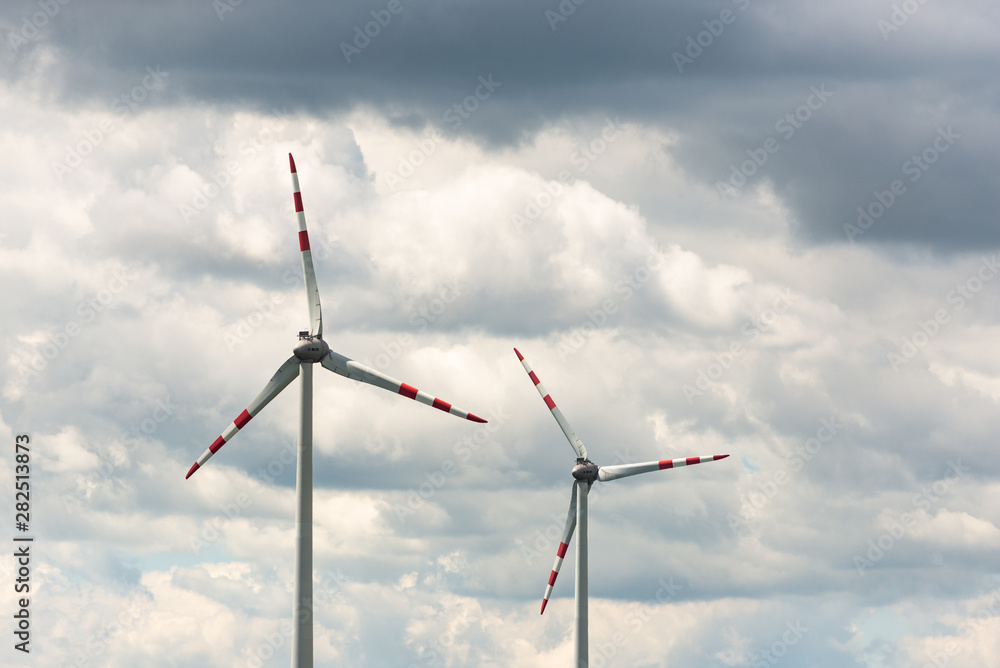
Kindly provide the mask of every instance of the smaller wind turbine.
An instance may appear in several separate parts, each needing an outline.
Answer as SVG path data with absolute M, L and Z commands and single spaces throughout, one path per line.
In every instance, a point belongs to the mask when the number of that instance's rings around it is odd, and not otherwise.
M 686 458 L 602 467 L 589 460 L 586 449 L 521 353 L 515 347 L 514 351 L 577 455 L 576 464 L 572 470 L 572 475 L 575 479 L 567 518 L 553 568 L 551 572 L 542 602 L 540 614 L 543 614 L 562 564 L 575 528 L 579 525 L 579 534 L 576 549 L 575 637 L 575 668 L 585 668 L 589 665 L 588 650 L 588 597 L 587 498 L 591 485 L 596 481 L 608 481 L 648 472 L 715 461 L 727 458 L 728 454 Z

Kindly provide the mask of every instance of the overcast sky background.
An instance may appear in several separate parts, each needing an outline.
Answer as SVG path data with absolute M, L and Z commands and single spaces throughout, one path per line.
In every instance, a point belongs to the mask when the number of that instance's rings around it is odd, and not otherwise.
M 2 648 L 4 666 L 288 666 L 294 533 L 294 449 L 299 387 L 295 382 L 189 481 L 184 473 L 289 355 L 297 331 L 308 327 L 286 154 L 296 156 L 330 347 L 490 420 L 482 427 L 317 369 L 315 375 L 316 665 L 549 667 L 571 663 L 574 565 L 568 558 L 544 617 L 537 614 L 568 504 L 574 455 L 511 351 L 522 350 L 599 465 L 729 452 L 725 461 L 596 485 L 590 496 L 590 664 L 651 667 L 1000 665 L 1000 467 L 994 454 L 1000 423 L 1000 256 L 1000 8 L 992 2 L 565 2 L 325 2 L 44 0 L 6 2 L 0 10 L 0 302 L 2 479 L 12 481 L 14 435 L 31 435 L 32 655 Z M 2 615 L 15 612 L 13 550 L 2 550 Z M 12 484 L 3 486 L 4 526 L 15 535 Z

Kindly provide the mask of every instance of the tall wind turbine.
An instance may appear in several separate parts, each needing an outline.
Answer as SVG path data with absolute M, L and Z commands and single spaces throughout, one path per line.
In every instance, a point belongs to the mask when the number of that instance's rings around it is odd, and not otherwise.
M 388 390 L 470 421 L 481 423 L 485 420 L 331 350 L 322 337 L 322 320 L 321 307 L 294 158 L 289 154 L 294 204 L 298 219 L 298 234 L 305 285 L 309 309 L 310 331 L 300 331 L 291 357 L 285 361 L 264 388 L 201 456 L 188 471 L 186 479 L 193 474 L 302 372 L 302 379 L 296 481 L 296 553 L 293 613 L 294 617 L 292 655 L 292 668 L 313 668 L 312 535 L 312 365 L 317 362 L 334 373 Z
M 591 485 L 596 481 L 608 481 L 648 472 L 715 461 L 727 458 L 728 454 L 686 458 L 602 467 L 589 460 L 585 446 L 569 424 L 521 353 L 515 348 L 515 353 L 577 455 L 576 464 L 572 470 L 574 481 L 568 514 L 554 565 L 550 575 L 541 606 L 543 615 L 575 528 L 579 525 L 579 535 L 576 547 L 575 640 L 574 667 L 585 668 L 589 665 L 588 650 L 588 548 L 587 499 Z

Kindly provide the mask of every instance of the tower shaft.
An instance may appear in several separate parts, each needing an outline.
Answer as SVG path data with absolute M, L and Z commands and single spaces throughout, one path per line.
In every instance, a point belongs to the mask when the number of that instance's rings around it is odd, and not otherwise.
M 589 627 L 588 610 L 588 548 L 587 499 L 590 486 L 590 482 L 579 480 L 575 483 L 577 487 L 577 524 L 575 617 L 575 649 L 574 664 L 575 668 L 588 668 L 589 664 L 588 646 L 589 642 L 588 631 Z
M 312 534 L 313 523 L 312 502 L 313 481 L 312 462 L 312 414 L 313 362 L 303 360 L 301 364 L 301 402 L 299 438 L 297 452 L 295 539 L 295 562 L 293 606 L 292 668 L 313 668 L 313 653 Z

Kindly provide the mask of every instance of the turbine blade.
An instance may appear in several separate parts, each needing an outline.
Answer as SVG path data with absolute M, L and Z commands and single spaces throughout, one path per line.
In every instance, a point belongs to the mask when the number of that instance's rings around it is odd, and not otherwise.
M 727 458 L 729 454 L 684 458 L 669 460 L 663 460 L 651 462 L 611 466 L 607 467 L 599 467 L 598 480 L 603 481 L 608 481 L 631 476 L 647 472 L 674 468 L 715 461 Z
M 293 199 L 298 221 L 300 250 L 309 310 L 310 324 L 310 334 L 322 338 L 322 320 L 321 305 L 309 241 L 296 167 L 291 152 L 289 157 L 293 188 Z
M 486 423 L 487 421 L 473 414 L 458 408 L 429 394 L 344 356 L 331 350 L 321 361 L 322 366 L 333 372 L 348 378 L 375 386 L 407 397 L 455 416 L 479 423 Z
M 569 544 L 576 527 L 577 517 L 577 489 L 578 485 L 574 482 L 568 514 L 561 541 L 557 549 L 556 559 L 543 597 L 540 614 L 544 614 L 545 609 L 564 559 Z
M 293 355 L 284 363 L 272 377 L 264 388 L 248 406 L 227 428 L 201 456 L 190 469 L 185 477 L 188 478 L 192 475 L 275 397 L 293 380 L 300 374 L 300 361 Z
M 518 350 L 514 347 L 514 351 L 534 384 L 536 388 L 553 415 L 572 447 L 576 453 L 578 458 L 587 460 L 587 452 L 584 445 L 564 417 L 562 413 L 540 382 L 538 378 L 524 358 Z

